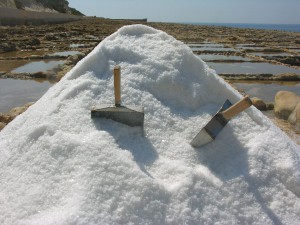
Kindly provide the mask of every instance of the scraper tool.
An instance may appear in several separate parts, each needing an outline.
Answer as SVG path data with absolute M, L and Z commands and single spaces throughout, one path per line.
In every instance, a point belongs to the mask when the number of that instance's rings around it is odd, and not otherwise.
M 118 122 L 134 127 L 135 126 L 139 126 L 143 127 L 144 121 L 144 108 L 141 106 L 126 106 L 126 107 L 121 105 L 121 74 L 120 70 L 122 69 L 118 65 L 114 67 L 114 87 L 115 101 L 115 105 L 105 105 L 93 106 L 91 110 L 91 117 L 93 118 L 97 117 L 111 119 Z
M 190 144 L 194 147 L 199 147 L 204 145 L 214 140 L 216 137 L 221 131 L 229 121 L 232 118 L 252 105 L 252 101 L 250 100 L 249 96 L 245 96 L 245 97 L 235 104 L 233 105 L 232 106 L 228 99 L 222 107 L 218 112 L 207 124 L 194 138 Z

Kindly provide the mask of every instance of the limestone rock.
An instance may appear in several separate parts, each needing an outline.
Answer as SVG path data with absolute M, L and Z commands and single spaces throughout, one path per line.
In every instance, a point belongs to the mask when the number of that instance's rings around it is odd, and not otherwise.
M 6 125 L 6 124 L 2 122 L 0 122 L 0 132 Z
M 34 104 L 34 102 L 31 102 L 27 103 L 24 105 L 20 107 L 13 108 L 13 109 L 9 111 L 8 115 L 9 115 L 13 118 L 14 118 L 19 115 L 26 111 L 30 106 Z
M 295 126 L 297 130 L 300 130 L 300 103 L 298 103 L 293 111 L 290 115 L 288 119 L 288 122 Z
M 67 60 L 66 64 L 69 65 L 74 65 L 84 57 L 84 54 L 77 54 L 75 55 L 69 56 L 67 59 Z
M 50 41 L 59 40 L 59 37 L 54 34 L 50 33 L 50 34 L 45 35 L 44 39 L 45 37 L 45 40 Z
M 6 124 L 10 122 L 13 118 L 11 118 L 11 116 L 7 114 L 0 113 L 0 123 L 5 123 Z
M 30 103 L 26 103 L 23 107 L 29 108 L 31 106 L 36 102 L 28 102 Z
M 30 102 L 28 103 L 27 103 L 21 107 L 18 107 L 14 108 L 7 113 L 1 113 L 0 111 L 0 130 L 9 123 L 16 117 L 26 111 L 30 106 L 34 104 L 34 102 Z
M 266 103 L 267 109 L 268 110 L 274 110 L 274 103 Z
M 274 112 L 277 117 L 287 120 L 295 108 L 296 106 L 300 101 L 300 96 L 299 96 L 292 92 L 286 91 L 280 91 L 276 93 L 275 99 Z
M 21 114 L 27 110 L 27 107 L 21 106 L 23 107 L 19 107 L 13 108 L 13 109 L 9 111 L 9 115 L 12 117 L 15 117 Z
M 251 98 L 253 105 L 258 109 L 262 111 L 266 111 L 267 110 L 267 106 L 265 102 L 261 99 L 256 97 L 252 97 L 254 98 Z
M 37 38 L 33 38 L 27 41 L 28 46 L 29 45 L 32 46 L 40 45 L 41 43 L 39 39 Z
M 7 52 L 16 51 L 17 49 L 15 44 L 13 43 L 0 43 L 0 52 Z

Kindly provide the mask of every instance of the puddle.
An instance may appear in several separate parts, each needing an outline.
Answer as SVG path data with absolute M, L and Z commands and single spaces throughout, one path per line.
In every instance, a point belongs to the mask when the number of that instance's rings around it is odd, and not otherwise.
M 236 52 L 237 50 L 233 48 L 217 47 L 205 46 L 201 46 L 203 47 L 189 47 L 193 50 L 191 51 L 211 51 L 226 52 Z
M 204 47 L 219 48 L 224 48 L 224 45 L 223 44 L 209 43 L 205 43 L 201 44 L 203 43 L 200 43 L 196 44 L 189 44 L 187 45 L 191 48 L 199 48 Z
M 56 52 L 52 54 L 49 55 L 51 56 L 69 56 L 74 55 L 82 53 L 78 51 L 65 51 L 63 52 Z
M 0 71 L 3 72 L 9 72 L 16 68 L 20 67 L 28 63 L 30 61 L 26 60 L 0 60 Z
M 285 66 L 279 65 L 275 65 L 268 63 L 253 63 L 249 62 L 235 63 L 225 63 L 207 62 L 207 64 L 219 74 L 221 73 L 230 74 L 273 74 L 292 73 L 299 74 L 300 76 L 300 70 Z
M 266 48 L 264 47 L 250 46 L 236 46 L 236 48 L 242 50 L 240 49 L 245 50 L 253 50 L 251 51 L 255 50 L 259 50 L 257 51 L 262 50 L 264 50 Z
M 86 45 L 84 44 L 70 44 L 71 45 L 68 47 L 72 48 L 76 48 L 83 47 Z
M 18 58 L 16 57 L 20 58 L 29 57 L 35 55 L 42 56 L 48 53 L 49 52 L 41 51 L 13 51 L 15 52 L 11 52 L 1 53 L 0 56 L 2 58 Z
M 236 44 L 235 47 L 236 49 L 243 50 L 249 50 L 253 51 L 256 50 L 260 51 L 265 49 L 265 46 L 262 46 L 254 44 Z
M 274 56 L 292 56 L 292 54 L 286 53 L 251 53 L 251 55 L 260 56 L 260 57 L 269 56 L 273 57 Z
M 65 63 L 64 62 L 63 60 L 44 60 L 42 61 L 31 61 L 25 65 L 17 68 L 11 71 L 11 72 L 16 73 L 34 73 L 42 71 L 46 71 L 54 68 Z
M 274 102 L 274 98 L 277 92 L 282 90 L 286 91 L 290 91 L 295 93 L 300 96 L 300 82 L 271 82 L 265 81 L 267 82 L 231 82 L 234 86 L 245 91 L 245 92 L 251 96 L 257 97 L 262 99 L 267 102 Z
M 0 79 L 0 112 L 7 112 L 13 108 L 21 106 L 29 102 L 37 101 L 53 84 L 48 81 L 40 79 L 41 80 L 26 80 L 6 79 Z
M 97 39 L 99 38 L 93 35 L 85 35 L 85 38 L 90 39 Z
M 248 61 L 252 61 L 252 59 L 243 57 L 241 56 L 224 55 L 208 54 L 201 54 L 196 56 L 200 57 L 200 58 L 205 61 L 222 60 L 239 60 Z
M 237 51 L 236 49 L 232 48 L 226 47 L 222 44 L 219 44 L 210 42 L 206 42 L 204 43 L 189 43 L 188 46 L 194 51 L 226 51 L 230 52 L 230 51 L 234 52 Z

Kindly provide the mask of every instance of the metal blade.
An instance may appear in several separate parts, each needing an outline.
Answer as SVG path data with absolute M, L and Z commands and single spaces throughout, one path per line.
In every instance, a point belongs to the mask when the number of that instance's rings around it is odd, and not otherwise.
M 192 146 L 195 147 L 199 147 L 204 145 L 214 140 L 206 131 L 204 128 L 194 137 L 194 138 L 191 143 Z
M 144 108 L 141 106 L 121 106 L 103 105 L 99 105 L 101 106 L 96 106 L 92 107 L 91 112 L 91 117 L 93 118 L 97 117 L 111 119 L 118 122 L 134 127 L 135 126 L 139 126 L 143 127 L 144 123 Z
M 228 108 L 232 105 L 228 99 L 223 105 L 216 115 L 210 120 L 204 128 L 202 128 L 200 132 L 195 136 L 191 143 L 192 146 L 195 147 L 199 147 L 204 145 L 214 140 L 228 122 L 220 113 Z

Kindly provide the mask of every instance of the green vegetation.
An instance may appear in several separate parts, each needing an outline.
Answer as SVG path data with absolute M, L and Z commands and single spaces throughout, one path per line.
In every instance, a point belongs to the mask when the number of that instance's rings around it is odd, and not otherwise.
M 72 15 L 81 16 L 86 16 L 84 14 L 77 10 L 78 9 L 72 8 L 70 6 L 71 13 Z
M 62 13 L 67 13 L 68 5 L 69 5 L 68 1 L 64 0 L 35 0 L 39 3 L 40 3 L 45 7 L 50 8 Z

